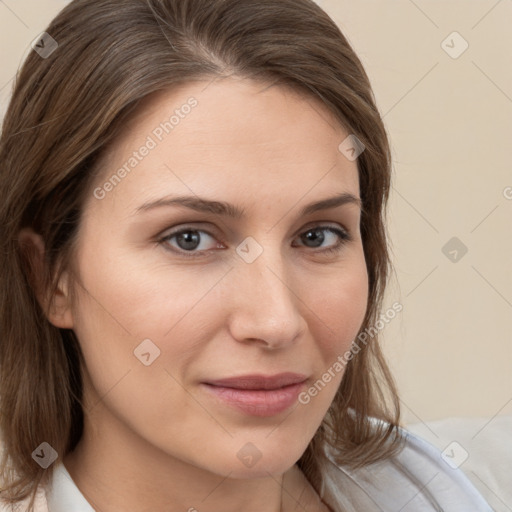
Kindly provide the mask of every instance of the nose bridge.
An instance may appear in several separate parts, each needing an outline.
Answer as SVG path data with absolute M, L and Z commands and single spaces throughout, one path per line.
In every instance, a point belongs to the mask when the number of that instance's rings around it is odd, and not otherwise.
M 275 243 L 276 237 L 265 237 L 266 242 L 259 244 L 254 239 L 246 242 L 248 246 L 244 249 L 244 243 L 240 244 L 238 252 L 243 255 L 237 257 L 234 275 L 235 282 L 234 297 L 234 313 L 232 317 L 231 327 L 232 335 L 240 341 L 251 339 L 259 339 L 275 347 L 285 345 L 292 342 L 302 332 L 305 323 L 299 308 L 300 301 L 294 289 L 292 279 L 291 264 L 282 253 L 280 244 Z M 253 261 L 246 255 L 258 250 L 258 244 L 261 249 Z

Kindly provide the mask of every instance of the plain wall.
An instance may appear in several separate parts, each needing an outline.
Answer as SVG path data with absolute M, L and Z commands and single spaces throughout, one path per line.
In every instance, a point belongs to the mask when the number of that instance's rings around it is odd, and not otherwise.
M 453 416 L 512 415 L 512 167 L 510 161 L 512 154 L 512 1 L 321 0 L 317 1 L 337 23 L 361 59 L 372 82 L 377 102 L 390 136 L 394 160 L 393 186 L 389 211 L 389 230 L 395 268 L 383 312 L 398 300 L 403 306 L 402 312 L 382 328 L 383 346 L 400 389 L 405 423 L 413 423 Z M 4 112 L 16 70 L 38 34 L 67 2 L 55 0 L 4 0 L 0 2 L 0 117 Z M 469 45 L 466 51 L 454 59 L 464 40 Z M 468 252 L 462 255 L 463 244 Z

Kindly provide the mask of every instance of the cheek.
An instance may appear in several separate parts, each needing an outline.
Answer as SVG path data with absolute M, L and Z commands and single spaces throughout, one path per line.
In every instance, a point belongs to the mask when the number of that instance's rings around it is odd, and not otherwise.
M 90 293 L 81 296 L 74 329 L 80 342 L 87 372 L 88 406 L 95 415 L 95 421 L 101 423 L 110 417 L 110 413 L 144 437 L 159 440 L 163 446 L 166 438 L 194 436 L 198 434 L 192 427 L 185 436 L 181 424 L 195 425 L 199 417 L 204 423 L 209 421 L 205 411 L 184 392 L 182 382 L 195 350 L 190 338 L 198 335 L 186 314 L 192 307 L 181 297 L 181 307 L 173 303 L 171 307 L 162 302 L 162 297 L 148 287 L 151 283 L 145 282 L 146 290 L 139 282 L 137 287 L 113 272 L 97 281 L 98 286 L 94 299 Z M 153 429 L 154 425 L 161 425 L 157 435 Z M 164 339 L 161 331 L 170 331 Z M 181 421 L 175 421 L 178 415 Z
M 316 330 L 313 334 L 323 352 L 325 363 L 329 364 L 339 356 L 349 349 L 361 326 L 367 309 L 368 291 L 368 276 L 363 256 L 362 260 L 354 260 L 353 264 L 333 273 L 331 278 L 320 286 L 309 288 L 306 297 L 312 311 L 311 318 Z
M 78 312 L 81 316 L 88 315 L 83 320 L 99 328 L 118 332 L 131 345 L 146 339 L 163 340 L 172 335 L 174 330 L 194 316 L 194 309 L 208 294 L 226 271 L 222 268 L 201 272 L 188 266 L 173 265 L 168 263 L 163 252 L 151 251 L 137 253 L 133 248 L 121 249 L 117 247 L 102 246 L 98 244 L 90 244 L 98 248 L 95 254 L 84 252 L 80 263 L 86 289 L 84 305 L 79 305 Z M 101 260 L 96 254 L 102 255 Z
M 143 267 L 143 262 L 113 249 L 98 238 L 87 246 L 96 248 L 96 256 L 84 246 L 79 263 L 84 287 L 78 286 L 78 300 L 73 309 L 74 330 L 80 342 L 86 365 L 97 394 L 123 397 L 138 396 L 142 388 L 172 391 L 173 379 L 164 371 L 170 361 L 176 361 L 187 349 L 185 344 L 189 338 L 177 334 L 191 317 L 187 315 L 211 285 L 207 279 L 190 286 L 184 273 L 174 272 L 171 279 L 157 279 Z M 148 404 L 158 399 L 151 392 L 143 397 Z M 134 406 L 128 401 L 126 405 L 129 411 Z M 178 373 L 175 378 L 182 380 Z M 162 340 L 169 340 L 165 345 Z
M 363 255 L 360 259 L 355 259 L 334 271 L 331 278 L 317 286 L 309 286 L 307 293 L 307 303 L 310 308 L 308 323 L 316 346 L 316 353 L 320 356 L 321 364 L 315 368 L 315 379 L 299 396 L 299 405 L 319 422 L 331 404 L 342 380 L 348 362 L 351 356 L 351 347 L 361 327 L 367 310 L 368 290 L 368 276 Z

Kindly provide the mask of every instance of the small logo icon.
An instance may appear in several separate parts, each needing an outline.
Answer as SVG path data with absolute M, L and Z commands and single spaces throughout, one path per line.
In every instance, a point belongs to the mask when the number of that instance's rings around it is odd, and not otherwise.
M 43 32 L 32 42 L 31 47 L 44 59 L 48 58 L 58 47 L 58 43 L 47 33 Z
M 252 237 L 248 236 L 244 241 L 239 244 L 236 250 L 237 254 L 247 263 L 252 263 L 262 254 L 263 250 L 262 246 Z
M 241 448 L 237 454 L 237 456 L 242 463 L 249 468 L 253 467 L 261 458 L 262 454 L 258 448 L 252 443 L 248 442 Z
M 467 247 L 460 239 L 456 237 L 452 237 L 442 248 L 442 252 L 448 259 L 454 263 L 458 263 L 464 256 L 468 251 Z
M 453 59 L 457 59 L 469 48 L 469 44 L 457 31 L 453 31 L 447 38 L 443 40 L 441 44 L 441 48 Z
M 365 146 L 355 135 L 351 134 L 340 144 L 338 148 L 341 153 L 350 161 L 354 161 L 365 151 Z
M 51 445 L 46 442 L 42 442 L 32 453 L 32 457 L 43 469 L 47 469 L 58 457 L 58 453 L 53 449 Z
M 160 356 L 161 352 L 159 348 L 149 339 L 145 339 L 134 349 L 134 354 L 145 366 L 149 366 Z
M 467 451 L 457 442 L 453 441 L 445 448 L 441 454 L 442 459 L 452 468 L 455 469 L 465 462 L 469 455 Z

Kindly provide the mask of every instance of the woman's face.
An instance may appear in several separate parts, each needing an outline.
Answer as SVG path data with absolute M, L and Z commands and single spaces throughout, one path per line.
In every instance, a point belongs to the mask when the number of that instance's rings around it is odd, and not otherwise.
M 75 330 L 85 358 L 85 395 L 88 406 L 84 441 L 106 456 L 125 457 L 125 462 L 149 455 L 176 461 L 218 474 L 246 478 L 284 472 L 300 458 L 328 410 L 344 373 L 335 362 L 349 349 L 363 322 L 368 298 L 368 282 L 360 231 L 360 208 L 356 201 L 304 213 L 306 206 L 343 194 L 359 197 L 357 161 L 347 158 L 338 146 L 348 137 L 321 103 L 279 86 L 267 88 L 251 80 L 227 79 L 211 83 L 197 82 L 148 98 L 101 163 L 103 170 L 85 204 L 79 235 L 77 266 L 82 286 L 77 286 L 78 299 L 56 323 Z M 266 382 L 272 390 L 262 391 L 263 382 L 247 381 L 245 391 L 242 383 L 206 384 L 216 380 L 251 375 L 267 377 L 290 372 L 301 375 L 304 382 L 276 392 L 285 381 Z M 310 394 L 308 390 L 328 371 L 329 377 Z M 173 198 L 189 196 L 188 204 L 170 203 Z M 346 231 L 352 239 L 346 241 L 336 230 Z

